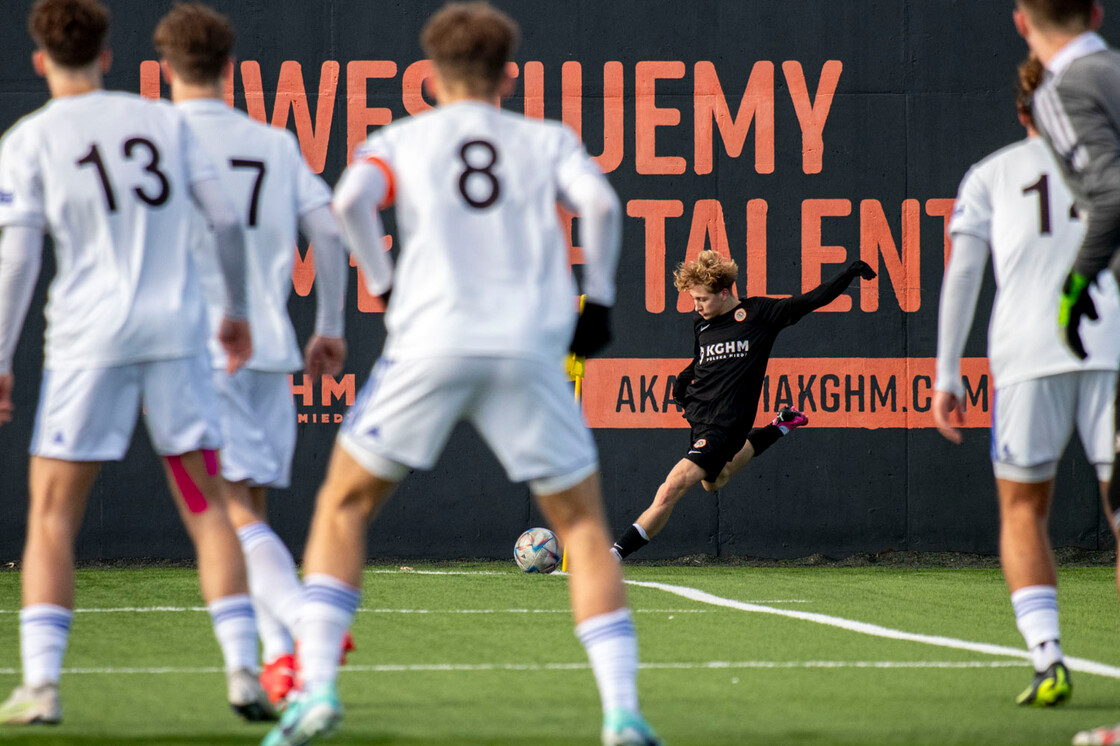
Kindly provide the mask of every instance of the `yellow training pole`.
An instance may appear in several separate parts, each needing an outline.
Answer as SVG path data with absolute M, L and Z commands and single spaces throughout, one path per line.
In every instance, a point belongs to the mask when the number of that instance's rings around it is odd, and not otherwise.
M 566 363 L 567 372 L 570 380 L 574 381 L 574 395 L 576 403 L 581 403 L 582 391 L 582 381 L 585 374 L 586 358 L 577 356 L 573 353 L 568 356 Z M 561 572 L 567 572 L 568 568 L 568 555 L 565 547 L 562 553 Z M 581 295 L 579 299 L 579 312 L 582 313 L 584 309 L 586 296 Z

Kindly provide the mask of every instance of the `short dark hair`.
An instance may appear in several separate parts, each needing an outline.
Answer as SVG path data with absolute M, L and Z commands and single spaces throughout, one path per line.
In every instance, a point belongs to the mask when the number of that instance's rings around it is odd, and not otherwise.
M 211 83 L 220 78 L 230 56 L 235 42 L 235 33 L 228 17 L 199 2 L 177 4 L 159 22 L 153 34 L 153 44 L 159 53 L 185 82 L 193 84 Z
M 1016 105 L 1018 113 L 1030 121 L 1031 126 L 1034 126 L 1034 119 L 1032 111 L 1033 99 L 1034 94 L 1041 82 L 1044 69 L 1042 64 L 1037 57 L 1031 54 L 1019 64 L 1017 69 L 1016 86 Z
M 78 68 L 92 63 L 102 51 L 109 27 L 110 15 L 108 9 L 96 0 L 36 0 L 31 9 L 28 19 L 28 30 L 36 45 L 49 56 L 52 61 L 65 67 Z
M 1038 26 L 1068 30 L 1081 30 L 1088 29 L 1091 25 L 1093 7 L 1097 0 L 1017 0 L 1020 9 L 1027 13 Z
M 421 32 L 421 46 L 442 76 L 453 82 L 463 85 L 474 95 L 490 95 L 497 91 L 502 79 L 504 68 L 519 43 L 520 31 L 516 22 L 505 13 L 482 1 L 449 3 L 429 19 Z

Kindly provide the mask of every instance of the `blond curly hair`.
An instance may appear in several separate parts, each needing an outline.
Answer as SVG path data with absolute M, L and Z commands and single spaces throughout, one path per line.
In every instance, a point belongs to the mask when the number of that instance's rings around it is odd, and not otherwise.
M 697 286 L 703 287 L 713 293 L 717 293 L 734 285 L 738 274 L 738 265 L 732 260 L 710 250 L 700 252 L 696 261 L 678 264 L 674 272 L 674 284 L 679 291 L 686 292 Z

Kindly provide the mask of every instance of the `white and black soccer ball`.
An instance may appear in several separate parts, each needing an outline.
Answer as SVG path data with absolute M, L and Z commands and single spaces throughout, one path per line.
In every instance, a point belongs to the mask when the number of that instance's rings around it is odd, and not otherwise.
M 525 573 L 551 573 L 556 569 L 560 561 L 560 553 L 557 539 L 554 533 L 547 528 L 537 527 L 528 530 L 521 534 L 516 543 L 514 553 L 515 560 L 519 568 Z

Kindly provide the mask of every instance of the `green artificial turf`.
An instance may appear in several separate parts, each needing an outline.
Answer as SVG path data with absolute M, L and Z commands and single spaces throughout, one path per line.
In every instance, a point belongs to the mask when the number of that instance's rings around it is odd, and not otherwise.
M 1066 707 L 1048 710 L 1018 708 L 1013 698 L 1032 678 L 1025 659 L 859 633 L 826 623 L 833 619 L 863 622 L 891 630 L 1022 649 L 1006 591 L 997 569 L 788 568 L 627 566 L 627 579 L 686 588 L 768 609 L 824 615 L 806 620 L 692 600 L 660 588 L 630 587 L 644 665 L 639 680 L 644 711 L 669 745 L 755 744 L 1007 744 L 1067 744 L 1076 730 L 1120 721 L 1120 678 L 1073 671 L 1074 697 Z M 561 577 L 522 575 L 509 562 L 414 568 L 434 573 L 402 572 L 396 567 L 371 567 L 364 579 L 362 608 L 352 628 L 358 646 L 339 680 L 347 718 L 330 744 L 406 745 L 597 744 L 600 712 L 596 688 L 567 612 L 566 581 Z M 65 723 L 55 728 L 0 729 L 0 742 L 38 744 L 255 744 L 268 728 L 241 723 L 226 709 L 220 656 L 204 611 L 193 571 L 176 569 L 97 569 L 78 573 L 78 609 L 175 607 L 189 610 L 79 612 L 75 617 L 71 641 L 62 684 Z M 1063 568 L 1059 593 L 1065 654 L 1120 668 L 1120 612 L 1111 567 Z M 0 642 L 0 688 L 17 684 L 19 575 L 0 572 Z M 928 668 L 936 664 L 977 667 Z

